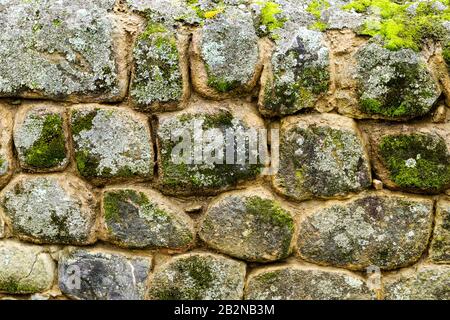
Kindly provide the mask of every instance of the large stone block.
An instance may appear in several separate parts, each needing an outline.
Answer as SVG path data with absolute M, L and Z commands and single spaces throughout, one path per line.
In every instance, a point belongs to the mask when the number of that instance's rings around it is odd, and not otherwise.
M 71 298 L 83 300 L 143 300 L 145 295 L 147 279 L 151 270 L 152 263 L 150 256 L 135 256 L 131 257 L 118 253 L 94 249 L 87 250 L 71 248 L 60 255 L 58 268 L 59 286 L 62 292 Z
M 260 173 L 265 164 L 260 155 L 255 163 L 251 163 L 249 153 L 255 151 L 250 145 L 247 133 L 249 129 L 257 131 L 265 128 L 264 123 L 253 106 L 248 103 L 235 101 L 219 102 L 214 103 L 195 99 L 188 108 L 179 112 L 158 114 L 156 124 L 155 122 L 158 154 L 159 187 L 163 193 L 173 194 L 173 193 L 189 195 L 198 194 L 213 194 L 233 188 L 238 182 L 256 178 Z M 260 138 L 263 150 L 267 148 L 264 137 Z M 234 134 L 234 138 L 227 139 L 227 131 Z M 242 155 L 243 161 L 237 155 Z M 258 145 L 256 150 L 258 154 Z
M 65 244 L 89 244 L 95 242 L 94 226 L 96 219 L 96 202 L 92 193 L 84 182 L 77 178 L 67 174 L 55 175 L 19 175 L 2 191 L 0 201 L 8 225 L 11 229 L 13 235 L 21 239 L 38 243 Z
M 49 254 L 45 252 L 43 248 L 37 246 L 24 244 L 10 240 L 0 241 L 0 292 L 11 294 L 29 294 L 46 291 L 52 287 L 55 276 L 55 264 Z
M 399 274 L 383 278 L 384 290 L 384 298 L 388 300 L 450 300 L 450 266 L 421 265 L 421 266 L 401 272 Z
M 23 107 L 15 116 L 14 135 L 14 143 L 18 156 L 21 167 L 31 171 L 56 171 L 63 170 L 69 162 L 67 126 L 65 112 L 62 106 L 54 106 L 50 104 L 32 105 Z
M 297 245 L 299 254 L 303 259 L 317 264 L 341 267 L 353 270 L 364 270 L 369 267 L 374 266 L 384 270 L 389 270 L 407 266 L 417 262 L 426 249 L 432 232 L 433 210 L 433 200 L 425 198 L 393 194 L 382 192 L 369 192 L 345 201 L 332 201 L 307 209 L 299 224 Z
M 49 0 L 36 1 L 4 0 L 0 9 L 0 27 L 3 31 L 0 36 L 0 96 L 18 96 L 30 98 L 45 98 L 75 101 L 117 101 L 124 98 L 127 87 L 126 48 L 123 42 L 125 35 L 116 17 L 111 13 L 115 0 L 96 0 L 92 1 L 74 0 L 53 1 Z
M 358 192 L 370 187 L 371 181 L 370 162 L 366 153 L 364 141 L 354 121 L 345 117 L 333 114 L 316 114 L 312 115 L 293 116 L 282 119 L 280 129 L 280 150 L 279 169 L 277 174 L 273 176 L 272 183 L 277 192 L 297 200 L 305 200 L 313 198 L 328 198 L 345 196 L 353 192 Z
M 243 191 L 237 191 L 221 195 L 210 204 L 202 221 L 199 235 L 209 246 L 222 252 L 244 260 L 262 262 L 273 261 L 286 258 L 290 253 L 292 239 L 294 231 L 294 222 L 290 212 L 283 208 L 266 189 L 256 187 Z
M 95 105 L 87 106 L 77 106 L 71 110 L 71 129 L 77 168 L 81 176 L 90 180 L 94 183 L 103 183 L 110 180 L 147 179 L 153 176 L 153 153 L 152 140 L 147 117 L 136 113 L 130 110 L 116 107 L 106 107 Z
M 176 256 L 160 266 L 157 266 L 150 281 L 149 298 L 159 300 L 237 300 L 242 299 L 246 268 L 245 264 L 219 255 L 207 253 L 191 253 L 177 256 Z
M 172 203 L 158 192 L 150 189 L 131 188 L 113 188 L 105 190 L 103 194 L 103 201 L 102 206 L 106 240 L 123 247 L 136 248 L 157 248 L 182 249 L 192 245 L 195 238 L 195 232 L 193 222 L 182 210 Z
M 383 125 L 376 122 L 363 127 L 370 139 L 372 158 L 376 174 L 389 189 L 402 190 L 417 193 L 439 193 L 450 187 L 450 124 L 416 125 Z
M 433 236 L 430 248 L 430 257 L 433 262 L 438 263 L 445 263 L 450 264 L 450 201 L 446 199 L 442 199 L 437 202 L 436 209 L 436 214 L 434 230 Z
M 347 271 L 325 269 L 314 267 L 291 265 L 286 265 L 261 269 L 251 273 L 247 281 L 245 293 L 245 298 L 251 300 L 367 300 L 376 298 L 375 292 L 370 290 L 363 278 Z

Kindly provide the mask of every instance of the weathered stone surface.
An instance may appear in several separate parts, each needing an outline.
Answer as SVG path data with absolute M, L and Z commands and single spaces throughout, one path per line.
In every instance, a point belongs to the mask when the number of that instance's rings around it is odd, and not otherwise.
M 71 298 L 83 300 L 143 300 L 145 296 L 147 278 L 151 270 L 151 257 L 145 256 L 138 256 L 128 257 L 122 254 L 112 252 L 96 250 L 86 250 L 73 248 L 61 255 L 58 266 L 59 286 L 62 292 Z M 79 276 L 79 280 L 74 280 L 76 276 Z
M 252 179 L 259 175 L 262 166 L 260 162 L 251 165 L 248 156 L 249 144 L 245 134 L 246 130 L 250 128 L 257 130 L 264 128 L 264 123 L 258 116 L 256 111 L 252 105 L 244 102 L 231 101 L 215 103 L 195 99 L 188 108 L 179 112 L 157 114 L 158 121 L 156 125 L 158 154 L 159 186 L 163 193 L 174 194 L 214 194 L 232 188 L 240 181 Z M 234 156 L 230 164 L 227 159 L 229 155 L 226 151 L 226 147 L 230 147 L 236 153 L 245 154 L 245 162 L 239 163 Z M 235 144 L 227 143 L 226 129 L 236 133 Z
M 162 109 L 166 110 L 171 109 L 177 109 L 182 102 L 186 101 L 189 95 L 189 76 L 187 56 L 189 36 L 181 33 L 177 34 L 160 23 L 156 23 L 149 20 L 146 28 L 136 41 L 133 52 L 134 62 L 134 70 L 132 80 L 130 93 L 132 98 L 138 109 L 142 111 Z
M 307 261 L 323 265 L 328 265 L 355 270 L 363 270 L 370 266 L 376 266 L 384 270 L 394 269 L 410 265 L 418 260 L 426 249 L 431 233 L 433 215 L 433 201 L 429 199 L 410 196 L 404 196 L 382 192 L 369 192 L 346 201 L 332 201 L 310 208 L 299 224 L 297 245 L 300 256 Z
M 286 258 L 290 253 L 291 241 L 294 231 L 294 222 L 291 214 L 280 205 L 268 191 L 258 187 L 242 191 L 238 191 L 225 194 L 211 203 L 202 222 L 199 235 L 209 246 L 222 252 L 238 258 L 250 261 L 267 262 Z
M 3 218 L 0 212 L 0 239 L 4 238 L 6 233 L 5 227 L 5 223 Z
M 436 214 L 434 230 L 433 236 L 430 248 L 430 258 L 433 262 L 438 263 L 446 263 L 450 264 L 450 201 L 444 199 L 437 202 L 436 209 Z
M 149 295 L 149 299 L 162 300 L 237 300 L 242 298 L 246 268 L 245 264 L 219 255 L 207 253 L 191 253 L 177 256 L 156 268 L 150 282 Z
M 115 107 L 103 107 L 93 105 L 89 106 L 80 106 L 71 110 L 71 128 L 74 145 L 77 168 L 81 176 L 90 179 L 95 183 L 104 181 L 108 179 L 123 180 L 136 177 L 143 178 L 150 178 L 153 173 L 153 156 L 152 141 L 147 117 L 128 110 Z
M 320 32 L 301 27 L 287 37 L 276 42 L 276 48 L 271 58 L 270 65 L 265 67 L 263 72 L 261 81 L 262 85 L 259 97 L 259 108 L 261 112 L 266 115 L 272 116 L 292 114 L 302 109 L 315 107 L 317 101 L 328 90 L 330 78 L 329 69 L 329 51 L 324 40 L 324 35 Z
M 389 189 L 402 190 L 417 193 L 439 193 L 450 187 L 450 125 L 446 124 L 440 125 L 435 124 L 423 125 L 381 125 L 377 123 L 364 125 L 363 129 L 370 138 L 372 157 L 376 174 Z
M 120 41 L 123 32 L 111 11 L 115 2 L 114 0 L 97 0 L 88 2 L 81 0 L 41 1 L 4 0 L 0 9 L 0 27 L 3 31 L 0 38 L 0 96 L 19 96 L 35 98 L 43 97 L 61 100 L 117 101 L 125 96 L 127 82 L 126 77 L 125 56 L 122 43 Z
M 260 57 L 262 48 L 258 48 L 258 40 L 250 12 L 231 5 L 212 19 L 206 19 L 203 27 L 194 32 L 190 53 L 192 82 L 195 90 L 205 97 L 217 99 L 225 98 L 233 93 L 248 92 L 255 86 L 262 68 Z
M 69 161 L 67 144 L 68 138 L 66 134 L 67 130 L 65 120 L 65 114 L 63 109 L 55 106 L 47 105 L 38 105 L 36 106 L 27 106 L 21 109 L 16 115 L 14 129 L 14 144 L 16 148 L 21 167 L 27 169 L 34 171 L 56 171 L 63 170 L 67 165 Z
M 344 196 L 352 192 L 357 192 L 369 187 L 371 183 L 371 175 L 369 161 L 364 147 L 364 143 L 356 124 L 353 120 L 334 114 L 318 114 L 314 115 L 291 116 L 281 120 L 280 135 L 280 160 L 278 173 L 273 176 L 273 185 L 277 192 L 297 200 L 304 200 L 317 197 L 326 198 Z
M 245 298 L 251 300 L 362 300 L 375 299 L 375 293 L 368 288 L 364 279 L 361 277 L 346 271 L 322 269 L 322 268 L 291 265 L 273 267 L 259 270 L 249 276 L 245 292 Z
M 446 300 L 450 299 L 450 266 L 443 266 L 423 265 L 395 276 L 383 278 L 384 288 L 384 298 L 388 300 Z
M 93 227 L 95 222 L 95 200 L 91 192 L 81 180 L 70 175 L 62 174 L 58 175 L 37 176 L 23 175 L 18 176 L 2 191 L 0 201 L 3 210 L 13 234 L 21 239 L 38 243 L 87 244 L 94 242 L 95 238 Z
M 376 42 L 371 42 L 361 47 L 356 54 L 357 66 L 356 72 L 359 100 L 359 110 L 350 110 L 340 109 L 339 112 L 349 116 L 360 118 L 370 118 L 398 120 L 409 119 L 427 114 L 431 109 L 441 93 L 440 89 L 427 67 L 426 62 L 419 54 L 410 49 L 404 49 L 393 51 L 384 48 Z
M 0 241 L 0 292 L 11 294 L 27 294 L 45 291 L 52 286 L 55 274 L 55 265 L 49 254 L 45 253 L 43 248 L 36 246 L 23 244 L 9 240 Z
M 12 128 L 13 118 L 11 112 L 7 109 L 0 105 L 0 188 L 2 188 L 9 180 L 12 174 L 13 166 L 12 143 Z
M 180 249 L 191 245 L 195 237 L 195 233 L 193 223 L 189 217 L 182 210 L 155 191 L 149 189 L 137 188 L 114 188 L 105 190 L 103 197 L 103 215 L 106 232 L 106 240 L 123 247 L 140 248 L 148 247 L 153 248 L 159 248 Z

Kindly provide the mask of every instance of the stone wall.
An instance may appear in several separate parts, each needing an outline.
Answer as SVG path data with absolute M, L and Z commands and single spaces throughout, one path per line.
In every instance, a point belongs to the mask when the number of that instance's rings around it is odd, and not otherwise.
M 450 20 L 449 1 L 276 0 L 272 1 L 92 0 L 3 0 L 0 5 L 0 299 L 446 299 L 450 299 L 450 98 Z M 279 135 L 278 170 L 271 175 L 261 174 L 264 164 L 174 163 L 170 156 L 176 146 L 170 133 L 181 131 L 198 140 L 190 125 L 196 121 L 220 133 L 231 128 L 273 129 Z M 262 147 L 275 153 L 276 136 L 271 136 Z

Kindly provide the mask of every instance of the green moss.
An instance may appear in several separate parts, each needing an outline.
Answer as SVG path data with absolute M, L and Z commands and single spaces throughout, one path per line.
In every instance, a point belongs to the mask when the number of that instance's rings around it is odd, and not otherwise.
M 265 272 L 258 276 L 257 279 L 259 281 L 265 283 L 271 283 L 278 279 L 278 272 L 274 271 L 272 272 Z
M 279 227 L 284 230 L 288 230 L 288 233 L 292 233 L 294 229 L 294 223 L 292 218 L 290 214 L 285 210 L 275 201 L 268 199 L 264 199 L 257 196 L 253 196 L 248 198 L 245 204 L 247 212 L 252 215 L 259 217 L 265 222 L 272 225 Z M 287 257 L 290 252 L 290 237 L 286 237 L 286 239 L 283 245 L 282 255 L 281 258 Z
M 234 89 L 238 86 L 238 82 L 234 81 L 230 82 L 223 78 L 219 78 L 214 76 L 209 76 L 208 79 L 208 86 L 209 86 L 215 89 L 219 92 L 223 93 L 228 92 Z
M 194 10 L 199 18 L 204 19 L 211 19 L 215 18 L 218 14 L 222 13 L 225 9 L 225 5 L 222 0 L 221 2 L 220 0 L 214 8 L 210 8 L 210 10 L 203 10 L 198 2 L 198 0 L 193 0 L 189 1 L 189 0 L 187 2 L 190 8 Z
M 157 33 L 163 33 L 167 31 L 167 29 L 164 25 L 160 23 L 157 23 L 151 22 L 150 19 L 145 30 L 143 31 L 139 37 L 139 39 L 144 40 L 148 39 L 153 35 Z
M 87 131 L 93 128 L 93 120 L 97 114 L 98 110 L 98 109 L 93 110 L 95 111 L 90 111 L 90 112 L 84 115 L 79 111 L 76 110 L 72 112 L 72 121 L 71 126 L 73 135 L 77 135 L 82 131 Z
M 1 155 L 0 158 L 0 168 L 3 166 L 6 161 Z
M 46 115 L 43 125 L 40 137 L 34 142 L 33 146 L 26 150 L 24 154 L 26 164 L 33 167 L 40 168 L 50 168 L 57 165 L 60 165 L 66 157 L 65 140 L 63 128 L 63 120 L 61 116 L 57 114 Z
M 0 282 L 0 292 L 3 292 L 11 294 L 21 294 L 34 293 L 39 291 L 43 289 L 40 288 L 36 288 L 35 286 L 27 285 L 24 284 L 19 281 L 11 279 L 1 279 Z
M 95 177 L 98 175 L 97 171 L 99 164 L 99 160 L 89 155 L 89 152 L 86 150 L 81 150 L 83 151 L 76 152 L 75 157 L 77 168 L 80 173 L 83 177 Z
M 392 135 L 383 137 L 379 147 L 379 151 L 383 161 L 390 173 L 390 177 L 398 186 L 413 189 L 434 192 L 438 192 L 450 185 L 450 159 L 445 142 L 442 138 L 435 136 L 423 134 L 412 134 L 408 135 Z
M 321 22 L 321 17 L 322 11 L 327 9 L 331 6 L 327 0 L 312 0 L 309 4 L 306 10 L 308 12 L 312 14 L 317 20 L 316 22 L 309 26 L 312 29 L 314 29 L 322 31 L 326 30 L 327 26 L 322 20 Z
M 450 41 L 443 46 L 443 48 L 442 52 L 444 60 L 446 63 L 448 68 L 450 68 Z
M 265 27 L 267 33 L 269 33 L 271 38 L 275 40 L 279 37 L 273 33 L 276 30 L 282 28 L 287 20 L 286 18 L 281 18 L 282 10 L 279 4 L 271 1 L 258 1 L 257 4 L 262 6 L 259 20 L 260 18 L 259 24 Z
M 417 51 L 421 49 L 424 39 L 442 40 L 445 33 L 441 22 L 450 20 L 450 4 L 449 0 L 439 1 L 448 7 L 444 11 L 440 11 L 433 6 L 436 1 L 419 2 L 414 15 L 408 13 L 407 9 L 413 2 L 408 2 L 404 3 L 390 0 L 355 0 L 343 6 L 343 9 L 350 10 L 355 10 L 356 12 L 365 13 L 371 10 L 380 11 L 381 20 L 370 19 L 366 21 L 360 33 L 365 35 L 376 36 L 381 36 L 385 43 L 385 47 L 392 50 L 397 50 L 403 48 L 410 48 Z

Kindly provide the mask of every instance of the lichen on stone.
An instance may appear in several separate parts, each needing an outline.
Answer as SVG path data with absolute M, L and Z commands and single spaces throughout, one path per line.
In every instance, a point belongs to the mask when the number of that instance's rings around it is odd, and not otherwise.
M 441 200 L 437 202 L 436 209 L 436 217 L 433 236 L 430 248 L 430 256 L 431 260 L 435 263 L 450 263 L 450 202 L 445 200 Z
M 104 193 L 103 200 L 103 206 L 105 222 L 108 234 L 107 240 L 122 246 L 132 248 L 166 248 L 177 249 L 185 247 L 191 244 L 194 238 L 193 226 L 185 214 L 174 209 L 172 204 L 168 202 L 158 201 L 154 192 L 146 193 L 142 191 L 131 189 L 115 189 Z
M 149 295 L 150 299 L 163 300 L 238 300 L 242 298 L 244 284 L 245 270 L 245 264 L 222 256 L 208 253 L 193 253 L 174 257 L 156 270 L 152 278 L 149 290 Z
M 440 94 L 440 90 L 421 56 L 410 49 L 402 49 L 394 52 L 386 49 L 376 42 L 372 42 L 360 48 L 356 55 L 358 66 L 357 76 L 359 100 L 361 111 L 367 114 L 388 119 L 407 119 L 425 115 L 430 111 Z
M 42 109 L 31 109 L 25 116 L 22 123 L 17 126 L 14 133 L 14 142 L 21 162 L 24 167 L 38 170 L 64 167 L 68 161 L 66 146 L 66 138 L 63 125 L 63 118 L 60 113 L 49 111 L 48 112 Z
M 389 178 L 399 187 L 408 191 L 433 193 L 437 193 L 449 187 L 450 185 L 450 156 L 444 139 L 440 136 L 431 134 L 412 133 L 410 134 L 396 134 L 383 136 L 378 147 L 380 156 L 382 161 L 389 173 Z
M 176 42 L 176 35 L 161 24 L 148 21 L 147 28 L 138 38 L 133 51 L 134 61 L 134 73 L 131 85 L 131 96 L 137 104 L 145 106 L 157 102 L 165 103 L 170 102 L 176 102 L 181 99 L 183 92 L 183 85 L 182 76 L 179 63 L 179 54 Z
M 60 99 L 65 99 L 72 95 L 82 98 L 88 97 L 102 97 L 106 100 L 115 100 L 120 96 L 122 89 L 118 79 L 118 67 L 114 56 L 115 44 L 113 40 L 116 24 L 108 13 L 113 7 L 115 0 L 97 0 L 87 3 L 83 0 L 57 1 L 44 0 L 38 1 L 4 0 L 3 9 L 0 13 L 0 27 L 3 31 L 0 37 L 0 58 L 2 62 L 0 66 L 0 96 L 15 96 L 33 93 L 38 93 L 42 96 Z
M 139 176 L 147 177 L 152 175 L 153 161 L 150 133 L 147 122 L 130 111 L 111 108 L 87 107 L 72 110 L 71 117 L 72 136 L 74 143 L 77 168 L 82 176 L 88 178 L 117 178 L 121 179 Z
M 324 43 L 323 36 L 320 32 L 309 30 L 303 27 L 298 29 L 288 40 L 280 40 L 272 56 L 271 62 L 273 71 L 273 78 L 267 80 L 262 89 L 263 91 L 262 101 L 260 101 L 260 107 L 263 113 L 277 115 L 281 115 L 292 114 L 302 109 L 314 107 L 319 97 L 323 94 L 327 92 L 330 79 L 329 68 L 329 51 Z
M 286 258 L 290 253 L 290 247 L 294 229 L 293 219 L 289 212 L 282 208 L 277 201 L 257 190 L 253 192 L 249 190 L 250 194 L 232 194 L 210 205 L 201 226 L 200 237 L 210 246 L 224 253 L 249 261 L 265 262 L 278 260 Z

